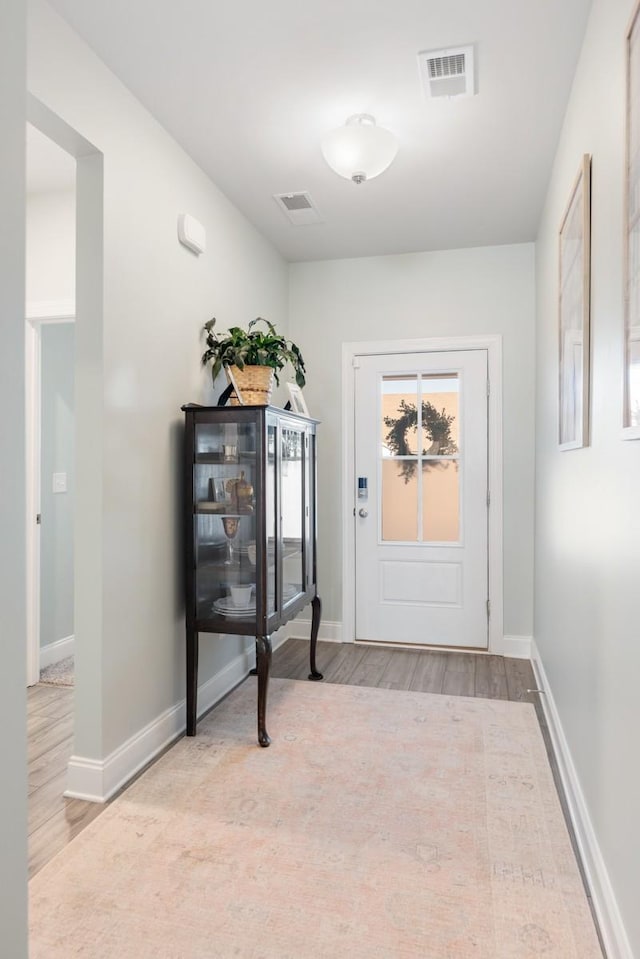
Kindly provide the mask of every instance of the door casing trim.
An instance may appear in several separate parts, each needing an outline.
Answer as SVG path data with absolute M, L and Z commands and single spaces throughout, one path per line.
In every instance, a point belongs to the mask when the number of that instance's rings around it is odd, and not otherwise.
M 502 477 L 503 455 L 502 422 L 502 336 L 496 333 L 480 336 L 356 342 L 344 343 L 342 349 L 342 496 L 343 530 L 342 562 L 343 566 L 342 641 L 355 643 L 355 529 L 353 512 L 355 504 L 355 387 L 354 362 L 358 356 L 431 352 L 487 350 L 490 391 L 488 399 L 488 479 L 491 496 L 488 518 L 488 587 L 490 607 L 488 638 L 488 652 L 497 652 L 501 649 L 503 634 L 503 484 Z

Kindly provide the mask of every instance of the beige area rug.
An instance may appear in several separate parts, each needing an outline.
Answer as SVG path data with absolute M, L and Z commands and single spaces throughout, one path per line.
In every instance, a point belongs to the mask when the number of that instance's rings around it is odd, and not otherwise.
M 601 954 L 532 706 L 523 704 L 273 679 L 269 707 L 270 749 L 255 746 L 255 680 L 248 680 L 200 723 L 196 739 L 182 739 L 31 881 L 31 959 L 334 959 L 600 959 Z

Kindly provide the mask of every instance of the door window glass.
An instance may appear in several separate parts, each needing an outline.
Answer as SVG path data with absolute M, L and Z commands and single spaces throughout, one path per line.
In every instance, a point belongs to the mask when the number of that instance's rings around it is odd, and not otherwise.
M 384 376 L 382 382 L 382 409 L 381 438 L 383 454 L 391 456 L 416 455 L 418 451 L 418 394 L 419 380 L 416 374 L 404 376 Z
M 460 375 L 456 373 L 390 375 L 381 377 L 381 410 L 382 432 L 380 482 L 380 507 L 382 540 L 386 542 L 458 542 L 460 538 Z
M 459 529 L 459 479 L 458 462 L 449 460 L 424 460 L 422 466 L 422 541 L 441 542 L 456 542 L 460 540 Z
M 418 538 L 418 482 L 417 459 L 400 461 L 388 459 L 382 461 L 382 501 L 381 508 L 382 538 L 386 541 L 416 542 Z

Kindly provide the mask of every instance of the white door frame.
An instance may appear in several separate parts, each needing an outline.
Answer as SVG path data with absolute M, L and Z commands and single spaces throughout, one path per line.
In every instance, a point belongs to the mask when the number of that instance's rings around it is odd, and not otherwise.
M 40 527 L 36 522 L 36 517 L 40 510 L 41 486 L 40 480 L 41 464 L 41 333 L 43 325 L 49 325 L 75 322 L 75 303 L 71 301 L 33 302 L 27 304 L 25 330 L 26 452 L 26 506 L 27 608 L 27 685 L 31 686 L 39 682 L 40 662 Z
M 343 573 L 342 642 L 355 642 L 355 537 L 354 508 L 356 503 L 354 451 L 355 447 L 355 390 L 354 359 L 358 356 L 472 350 L 487 349 L 490 390 L 488 401 L 488 473 L 490 497 L 488 520 L 488 579 L 490 610 L 488 652 L 501 652 L 503 647 L 503 491 L 502 468 L 503 459 L 502 442 L 502 336 L 492 335 L 402 340 L 372 341 L 344 343 L 342 350 L 342 435 L 343 439 L 342 460 L 343 490 Z

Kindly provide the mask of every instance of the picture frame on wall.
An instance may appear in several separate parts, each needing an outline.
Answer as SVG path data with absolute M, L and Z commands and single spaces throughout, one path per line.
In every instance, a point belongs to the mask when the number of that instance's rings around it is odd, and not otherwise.
M 625 288 L 624 292 L 625 312 L 624 342 L 623 421 L 623 439 L 640 439 L 640 4 L 637 4 L 626 38 L 626 143 L 625 178 Z
M 590 262 L 591 192 L 591 155 L 584 154 L 562 219 L 559 232 L 559 289 L 558 312 L 559 347 L 559 445 L 561 450 L 578 449 L 589 445 L 590 365 Z
M 308 417 L 310 415 L 301 388 L 296 384 L 287 382 L 287 387 L 289 394 L 291 407 L 292 411 Z

